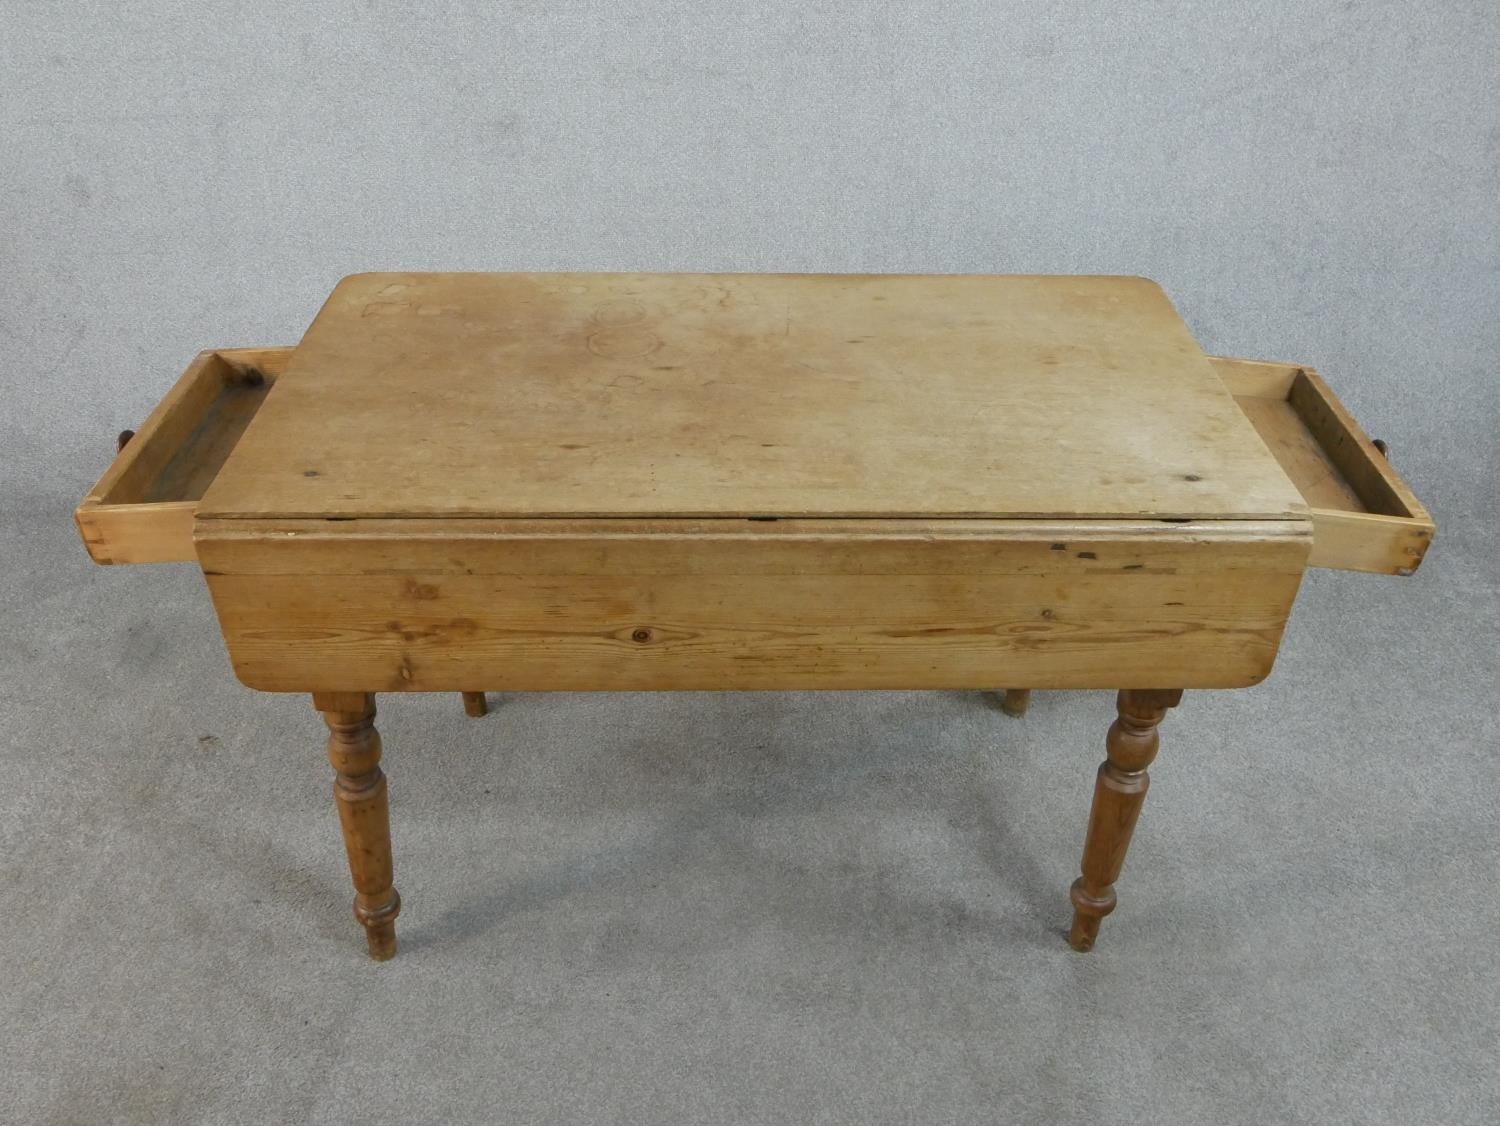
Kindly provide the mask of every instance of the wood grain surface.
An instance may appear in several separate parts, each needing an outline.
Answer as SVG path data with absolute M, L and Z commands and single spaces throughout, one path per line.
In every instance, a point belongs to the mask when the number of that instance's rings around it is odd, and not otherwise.
M 1302 499 L 1241 414 L 1161 289 L 1145 279 L 1112 277 L 510 274 L 368 274 L 347 278 L 336 288 L 198 509 L 204 517 L 688 516 L 1109 517 L 1284 518 L 1302 509 Z
M 549 521 L 201 521 L 197 529 L 200 556 L 236 674 L 250 687 L 274 691 L 986 688 L 1009 682 L 1040 688 L 1133 687 L 1169 682 L 1200 688 L 1253 684 L 1268 672 L 1311 545 L 1307 522 L 903 521 Z

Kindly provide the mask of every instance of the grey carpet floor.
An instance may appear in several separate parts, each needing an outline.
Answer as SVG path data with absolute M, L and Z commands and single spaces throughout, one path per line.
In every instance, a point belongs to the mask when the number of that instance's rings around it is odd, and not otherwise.
M 253 694 L 233 681 L 195 568 L 93 568 L 61 511 L 11 518 L 0 531 L 6 645 L 0 648 L 0 1118 L 7 1122 L 1264 1122 L 1480 1123 L 1500 1119 L 1496 904 L 1498 578 L 1492 543 L 1449 533 L 1412 580 L 1315 573 L 1307 580 L 1273 677 L 1251 691 L 1190 693 L 1168 721 L 1146 811 L 1098 951 L 1080 957 L 1062 942 L 1090 789 L 1113 704 L 1108 693 L 1039 693 L 1026 720 L 1008 720 L 984 693 L 497 695 L 487 720 L 466 720 L 457 695 L 381 698 L 393 806 L 402 955 L 387 965 L 368 962 L 353 918 L 318 719 L 305 698 Z

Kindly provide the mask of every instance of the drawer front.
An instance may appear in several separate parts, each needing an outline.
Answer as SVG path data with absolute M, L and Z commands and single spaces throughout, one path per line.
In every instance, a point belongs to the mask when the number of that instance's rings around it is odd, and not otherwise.
M 1270 670 L 1310 547 L 1308 521 L 1187 523 L 1083 521 L 671 521 L 637 527 L 626 521 L 285 521 L 199 520 L 199 554 L 234 669 L 245 685 L 267 691 L 559 690 L 985 688 L 1004 682 L 1039 688 L 1232 687 L 1256 683 Z
M 1209 357 L 1221 379 L 1308 503 L 1314 526 L 1314 543 L 1308 566 L 1410 576 L 1420 564 L 1436 530 L 1431 517 L 1393 467 L 1384 452 L 1372 442 L 1313 368 L 1293 364 Z
M 276 380 L 285 370 L 294 349 L 287 348 L 227 349 L 201 352 L 134 435 L 125 442 L 111 465 L 74 512 L 78 528 L 91 557 L 100 564 L 192 561 L 197 558 L 193 540 L 193 522 L 197 504 Z

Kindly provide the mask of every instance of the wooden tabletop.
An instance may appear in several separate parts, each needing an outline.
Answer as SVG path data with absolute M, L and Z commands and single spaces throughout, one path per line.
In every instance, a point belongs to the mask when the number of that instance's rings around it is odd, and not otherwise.
M 1277 518 L 1304 511 L 1303 500 L 1221 383 L 1162 290 L 1147 279 L 1119 277 L 505 274 L 366 274 L 346 278 L 335 290 L 198 508 L 199 517 L 1052 517 Z

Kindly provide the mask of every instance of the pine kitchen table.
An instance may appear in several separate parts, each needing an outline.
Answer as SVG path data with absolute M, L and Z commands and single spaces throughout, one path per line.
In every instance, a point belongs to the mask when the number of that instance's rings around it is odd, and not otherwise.
M 1206 357 L 1158 285 L 1135 277 L 519 274 L 361 274 L 339 283 L 297 347 L 207 350 L 195 359 L 76 510 L 88 553 L 99 563 L 196 562 L 202 569 L 236 676 L 254 690 L 309 693 L 323 715 L 358 918 L 377 960 L 395 953 L 396 894 L 375 694 L 454 690 L 480 715 L 486 690 L 998 689 L 1018 714 L 1030 689 L 1118 689 L 1118 709 L 1094 789 L 1069 942 L 1086 951 L 1115 903 L 1115 885 L 1147 788 L 1160 722 L 1185 689 L 1251 686 L 1269 673 L 1305 567 L 1411 574 L 1434 533 L 1426 511 L 1314 371 L 1299 365 Z

